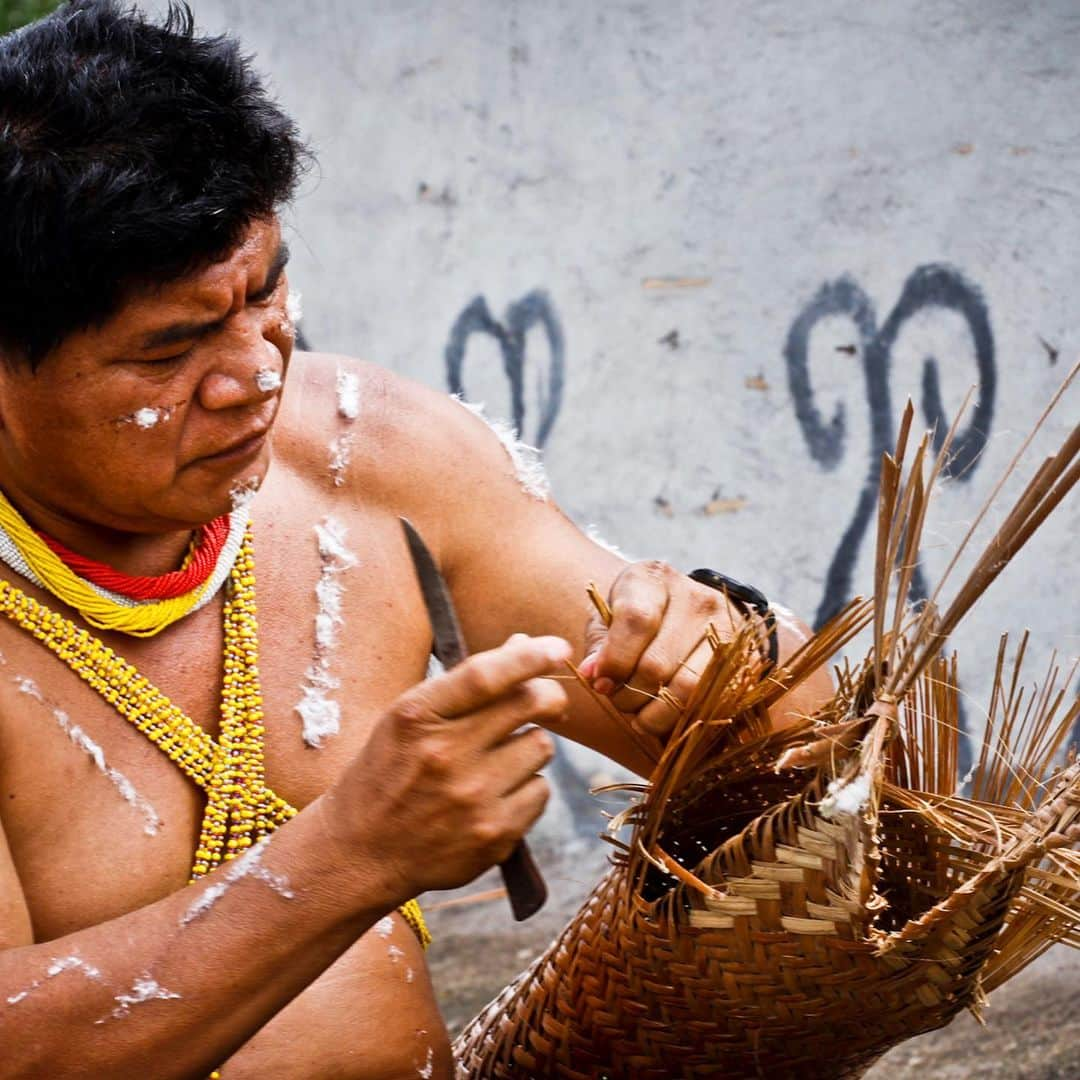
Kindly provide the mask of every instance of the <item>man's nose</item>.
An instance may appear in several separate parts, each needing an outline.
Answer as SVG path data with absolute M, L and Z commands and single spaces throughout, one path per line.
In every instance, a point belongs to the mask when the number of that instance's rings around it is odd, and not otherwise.
M 261 327 L 253 323 L 247 326 L 234 328 L 220 341 L 220 350 L 200 382 L 197 392 L 198 401 L 203 408 L 213 411 L 246 407 L 270 398 L 279 391 L 284 374 L 285 358 L 279 346 L 264 336 Z

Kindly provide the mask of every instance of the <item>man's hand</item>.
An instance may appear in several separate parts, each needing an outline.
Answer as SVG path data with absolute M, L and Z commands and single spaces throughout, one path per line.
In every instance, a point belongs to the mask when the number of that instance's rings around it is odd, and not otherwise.
M 656 695 L 662 686 L 679 702 L 685 704 L 712 652 L 703 634 L 711 621 L 723 636 L 735 635 L 741 619 L 718 592 L 696 583 L 661 560 L 629 564 L 613 581 L 607 600 L 612 616 L 608 626 L 598 611 L 590 614 L 585 633 L 585 659 L 579 667 L 596 692 L 608 697 L 619 711 L 631 716 L 641 733 L 663 738 L 677 719 L 675 710 Z
M 346 859 L 356 860 L 366 888 L 373 869 L 395 903 L 427 890 L 460 886 L 507 857 L 542 812 L 550 794 L 548 783 L 536 773 L 554 756 L 552 737 L 538 728 L 518 729 L 532 723 L 556 724 L 564 713 L 567 697 L 560 683 L 544 677 L 561 672 L 572 651 L 568 643 L 555 637 L 532 638 L 518 634 L 498 648 L 472 656 L 450 672 L 421 684 L 401 696 L 377 723 L 367 746 L 323 799 L 326 827 Z
M 660 561 L 629 564 L 613 581 L 607 601 L 612 617 L 608 627 L 598 612 L 590 614 L 585 633 L 585 658 L 579 669 L 597 693 L 607 696 L 641 733 L 662 740 L 673 727 L 678 712 L 667 702 L 656 696 L 662 686 L 684 706 L 712 653 L 704 635 L 710 621 L 724 639 L 735 637 L 745 619 L 721 592 L 699 584 Z M 829 676 L 820 670 L 771 708 L 770 715 L 777 727 L 790 722 L 793 716 L 811 712 L 832 694 Z M 788 618 L 778 620 L 777 635 L 781 662 L 806 640 L 810 631 L 802 624 Z

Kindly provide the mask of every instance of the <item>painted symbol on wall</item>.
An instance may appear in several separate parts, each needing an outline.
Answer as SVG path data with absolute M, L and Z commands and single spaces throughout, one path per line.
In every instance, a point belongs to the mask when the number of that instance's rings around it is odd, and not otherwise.
M 842 403 L 838 403 L 826 421 L 815 399 L 807 358 L 810 336 L 818 321 L 831 316 L 848 316 L 854 325 L 860 344 L 853 350 L 861 357 L 870 422 L 870 440 L 867 472 L 852 515 L 828 566 L 823 594 L 814 621 L 818 628 L 850 599 L 855 563 L 875 512 L 882 453 L 893 450 L 895 442 L 894 413 L 890 391 L 891 353 L 902 328 L 917 312 L 935 308 L 957 312 L 967 324 L 973 342 L 978 381 L 975 403 L 967 426 L 959 430 L 944 474 L 968 482 L 977 468 L 993 420 L 996 385 L 995 348 L 987 307 L 978 288 L 952 267 L 932 264 L 919 267 L 906 280 L 897 304 L 879 329 L 872 301 L 849 276 L 825 283 L 792 324 L 784 349 L 790 389 L 799 423 L 811 456 L 825 469 L 835 468 L 845 455 L 847 423 Z M 921 377 L 921 405 L 926 423 L 934 429 L 934 444 L 939 450 L 950 424 L 942 399 L 937 357 L 924 358 Z M 921 566 L 912 583 L 912 599 L 924 599 L 928 594 Z
M 490 336 L 498 344 L 510 393 L 510 418 L 517 435 L 538 448 L 545 445 L 561 408 L 565 370 L 565 340 L 560 322 L 546 293 L 537 289 L 510 305 L 501 323 L 494 319 L 483 296 L 476 297 L 463 310 L 452 327 L 445 350 L 447 382 L 449 391 L 467 399 L 464 376 L 465 357 L 469 339 L 474 333 Z M 548 344 L 548 363 L 536 368 L 537 404 L 538 413 L 535 430 L 525 436 L 527 335 L 536 325 L 542 328 Z

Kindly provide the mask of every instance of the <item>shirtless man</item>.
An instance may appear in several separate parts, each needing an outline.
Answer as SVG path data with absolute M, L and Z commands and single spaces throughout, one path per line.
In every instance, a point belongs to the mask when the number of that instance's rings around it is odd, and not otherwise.
M 641 771 L 647 766 L 628 725 L 660 738 L 672 720 L 666 706 L 634 690 L 688 692 L 694 676 L 680 665 L 707 623 L 738 624 L 722 597 L 660 564 L 628 565 L 584 538 L 551 503 L 524 490 L 510 459 L 489 428 L 454 401 L 355 360 L 296 353 L 277 210 L 291 193 L 303 155 L 290 122 L 268 101 L 232 43 L 195 38 L 184 15 L 162 27 L 88 0 L 0 43 L 0 487 L 8 500 L 0 653 L 0 1077 L 183 1077 L 370 1078 L 452 1074 L 451 1055 L 415 933 L 394 910 L 423 891 L 460 885 L 503 858 L 541 814 L 549 789 L 536 773 L 552 755 L 546 724 Z M 132 577 L 160 576 L 180 567 L 195 531 L 259 489 L 249 506 L 255 542 L 265 782 L 298 811 L 243 863 L 227 862 L 188 887 L 207 795 L 117 710 L 142 692 L 129 678 L 103 697 L 23 626 L 9 585 L 92 633 L 182 707 L 210 736 L 219 737 L 224 593 L 149 637 L 88 625 L 88 608 L 12 569 L 39 533 Z M 450 584 L 474 657 L 449 674 L 424 682 L 431 633 L 397 518 L 407 515 L 429 542 Z M 585 671 L 626 716 L 620 727 L 571 684 L 548 678 L 586 655 Z M 583 585 L 599 581 L 615 613 L 609 630 L 590 617 Z M 828 690 L 821 679 L 796 691 L 777 716 L 806 710 Z M 328 444 L 344 436 L 351 453 L 333 476 L 328 469 Z M 307 739 L 296 705 L 306 684 L 316 705 Z M 798 633 L 782 630 L 781 654 L 792 651 Z

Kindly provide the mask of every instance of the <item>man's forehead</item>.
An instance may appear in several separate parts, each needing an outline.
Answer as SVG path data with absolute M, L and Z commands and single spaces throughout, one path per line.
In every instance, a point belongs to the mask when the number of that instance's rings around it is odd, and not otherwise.
M 118 331 L 134 345 L 142 345 L 144 338 L 176 322 L 216 311 L 220 315 L 222 305 L 238 286 L 242 288 L 251 280 L 259 281 L 280 271 L 289 257 L 287 245 L 282 241 L 277 221 L 252 223 L 240 243 L 222 258 L 178 277 L 133 290 L 121 307 L 101 328 L 106 331 Z

